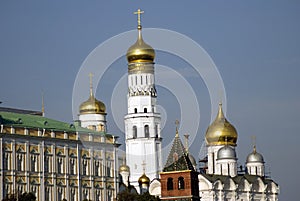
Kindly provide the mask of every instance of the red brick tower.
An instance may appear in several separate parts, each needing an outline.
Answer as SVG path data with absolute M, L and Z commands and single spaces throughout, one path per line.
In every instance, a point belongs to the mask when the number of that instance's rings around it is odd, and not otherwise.
M 176 135 L 170 152 L 165 166 L 163 170 L 160 174 L 161 180 L 161 200 L 171 200 L 198 201 L 200 200 L 199 196 L 198 177 L 198 172 L 195 171 L 193 166 L 189 158 L 189 156 L 180 139 L 178 134 L 178 130 L 176 127 Z

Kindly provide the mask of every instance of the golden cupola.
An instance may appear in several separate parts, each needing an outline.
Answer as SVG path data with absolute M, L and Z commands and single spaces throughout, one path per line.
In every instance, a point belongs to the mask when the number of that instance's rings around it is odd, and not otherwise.
M 222 105 L 220 102 L 218 113 L 216 118 L 213 123 L 209 126 L 206 132 L 205 138 L 207 145 L 211 146 L 212 145 L 227 145 L 236 146 L 236 144 L 238 136 L 237 132 L 234 126 L 228 122 L 228 121 L 225 117 L 222 109 Z
M 149 62 L 153 63 L 155 56 L 155 51 L 151 46 L 144 42 L 143 38 L 142 37 L 142 28 L 140 18 L 140 14 L 144 13 L 139 8 L 137 12 L 134 13 L 138 15 L 138 37 L 136 42 L 127 50 L 127 54 L 126 55 L 128 63 L 134 63 Z
M 148 178 L 144 172 L 143 174 L 138 180 L 138 182 L 140 185 L 145 184 L 149 185 L 150 181 L 149 176 Z
M 92 85 L 92 78 L 91 80 L 92 74 L 90 74 L 90 94 L 89 99 L 81 104 L 80 105 L 79 110 L 80 114 L 106 114 L 106 108 L 104 103 L 98 100 L 94 97 Z

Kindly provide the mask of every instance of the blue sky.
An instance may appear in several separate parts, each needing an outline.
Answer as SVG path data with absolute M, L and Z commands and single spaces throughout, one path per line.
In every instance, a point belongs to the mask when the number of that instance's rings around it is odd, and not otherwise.
M 138 7 L 146 11 L 142 18 L 143 28 L 160 28 L 172 30 L 188 36 L 204 48 L 214 61 L 224 82 L 227 98 L 227 117 L 238 130 L 239 136 L 237 149 L 239 161 L 242 165 L 251 149 L 251 136 L 256 134 L 258 151 L 263 154 L 274 180 L 281 185 L 281 200 L 296 200 L 299 161 L 298 150 L 300 140 L 299 107 L 300 96 L 299 91 L 300 41 L 299 37 L 300 33 L 299 13 L 300 5 L 298 1 L 166 1 L 55 1 L 0 1 L 0 36 L 1 96 L 2 106 L 41 110 L 41 94 L 43 90 L 45 97 L 46 113 L 48 117 L 68 122 L 72 122 L 72 92 L 77 73 L 88 54 L 100 44 L 113 36 L 136 28 L 136 17 L 132 14 Z M 200 77 L 195 75 L 193 69 L 184 61 L 165 52 L 157 51 L 156 63 L 169 66 L 184 76 L 195 90 L 201 111 L 201 120 L 196 139 L 192 142 L 191 151 L 197 157 L 198 155 L 206 129 L 210 122 L 211 108 L 208 90 Z M 127 71 L 126 58 L 123 56 L 110 66 L 97 87 L 97 97 L 107 104 L 109 131 L 123 137 L 112 117 L 110 103 L 114 86 Z M 158 87 L 158 102 L 167 114 L 166 125 L 163 132 L 166 143 L 172 140 L 176 116 L 181 116 L 180 103 L 172 93 L 163 87 Z

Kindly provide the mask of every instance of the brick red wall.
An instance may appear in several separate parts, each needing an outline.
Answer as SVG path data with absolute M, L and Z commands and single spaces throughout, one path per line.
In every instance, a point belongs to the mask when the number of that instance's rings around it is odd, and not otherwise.
M 168 197 L 174 197 L 189 196 L 193 195 L 198 197 L 199 196 L 198 179 L 198 174 L 197 172 L 187 171 L 181 171 L 183 172 L 177 171 L 179 172 L 165 172 L 160 175 L 161 177 L 161 198 Z M 178 189 L 178 178 L 183 176 L 184 180 L 184 189 Z M 167 190 L 167 184 L 168 178 L 173 178 L 173 190 Z

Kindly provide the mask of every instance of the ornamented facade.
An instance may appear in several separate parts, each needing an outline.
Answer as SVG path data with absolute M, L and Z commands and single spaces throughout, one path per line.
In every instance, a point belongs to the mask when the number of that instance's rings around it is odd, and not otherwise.
M 27 111 L 15 110 L 12 112 L 4 112 L 0 111 L 0 123 L 1 127 L 0 134 L 0 190 L 0 200 L 11 194 L 27 192 L 33 192 L 38 200 L 49 201 L 60 201 L 64 199 L 70 201 L 93 200 L 97 201 L 104 200 L 108 200 L 112 201 L 116 196 L 118 187 L 117 182 L 117 147 L 120 145 L 116 143 L 117 136 L 106 133 L 105 109 L 105 105 L 93 97 L 92 88 L 88 101 L 84 102 L 80 107 L 79 124 L 82 119 L 82 125 L 93 130 L 61 122 L 38 115 L 27 114 Z

